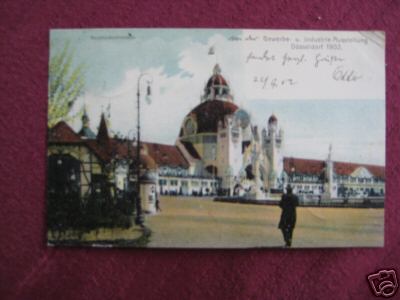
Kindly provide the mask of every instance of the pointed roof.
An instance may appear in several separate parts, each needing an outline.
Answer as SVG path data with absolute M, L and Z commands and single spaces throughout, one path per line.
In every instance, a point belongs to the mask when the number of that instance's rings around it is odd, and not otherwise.
M 72 128 L 65 122 L 61 121 L 56 124 L 56 125 L 49 129 L 48 141 L 50 142 L 54 142 L 71 143 L 80 142 L 81 140 L 80 136 L 74 132 Z
M 82 127 L 80 131 L 78 133 L 81 137 L 89 139 L 96 139 L 96 136 L 90 128 L 89 126 L 90 122 L 90 121 L 89 117 L 87 113 L 86 104 L 83 109 L 83 114 L 81 119 L 82 121 Z
M 71 127 L 64 121 L 59 121 L 56 125 L 49 129 L 48 142 L 50 144 L 65 144 L 84 145 L 94 152 L 97 157 L 103 161 L 108 161 L 110 157 L 103 149 L 103 148 L 99 146 L 96 140 L 86 140 L 82 139 L 79 135 L 75 133 Z
M 217 64 L 216 64 L 213 69 L 213 73 L 211 77 L 209 79 L 206 85 L 205 89 L 216 86 L 224 86 L 228 87 L 228 84 L 224 77 L 221 74 L 221 69 L 219 65 Z
M 100 123 L 98 132 L 97 136 L 97 140 L 99 144 L 106 148 L 108 152 L 110 149 L 110 138 L 108 134 L 108 131 L 105 118 L 104 113 L 102 113 Z

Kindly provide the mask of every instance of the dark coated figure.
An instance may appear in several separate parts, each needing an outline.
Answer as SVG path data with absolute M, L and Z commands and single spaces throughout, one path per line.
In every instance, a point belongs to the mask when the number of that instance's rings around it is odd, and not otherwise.
M 291 247 L 293 231 L 296 223 L 296 207 L 300 204 L 297 196 L 293 194 L 292 188 L 289 184 L 286 189 L 287 193 L 282 195 L 281 200 L 279 204 L 282 210 L 281 216 L 278 228 L 282 231 L 285 242 L 286 247 Z

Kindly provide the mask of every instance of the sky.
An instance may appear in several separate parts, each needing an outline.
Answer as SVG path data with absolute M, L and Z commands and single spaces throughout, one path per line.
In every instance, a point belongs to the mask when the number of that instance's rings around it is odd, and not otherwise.
M 269 116 L 274 112 L 285 134 L 284 156 L 325 159 L 332 143 L 334 160 L 379 164 L 385 164 L 385 87 L 384 34 L 377 32 L 342 32 L 220 29 L 213 30 L 203 29 L 94 29 L 90 30 L 52 30 L 50 34 L 50 55 L 55 55 L 68 41 L 74 54 L 74 64 L 84 63 L 86 84 L 84 94 L 75 102 L 71 115 L 86 104 L 92 128 L 96 133 L 101 113 L 110 105 L 110 123 L 112 132 L 135 136 L 137 80 L 140 74 L 145 73 L 140 88 L 144 101 L 147 81 L 151 80 L 152 95 L 150 105 L 142 100 L 141 123 L 143 140 L 171 144 L 175 142 L 183 119 L 200 101 L 204 86 L 211 75 L 214 65 L 218 63 L 231 88 L 235 103 L 249 112 L 252 118 L 252 123 L 260 128 L 265 127 Z M 79 119 L 70 125 L 77 131 L 82 124 Z M 214 55 L 209 55 L 210 48 L 214 48 Z

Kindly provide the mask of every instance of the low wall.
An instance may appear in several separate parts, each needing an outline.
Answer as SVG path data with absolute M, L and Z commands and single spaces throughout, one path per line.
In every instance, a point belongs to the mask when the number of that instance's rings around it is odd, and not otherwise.
M 332 207 L 365 208 L 384 208 L 384 197 L 371 197 L 369 198 L 336 198 L 320 200 L 299 200 L 299 206 L 308 207 Z M 264 199 L 260 200 L 252 199 L 241 197 L 215 197 L 214 201 L 220 202 L 224 202 L 244 204 L 270 205 L 278 205 L 280 201 L 272 199 Z

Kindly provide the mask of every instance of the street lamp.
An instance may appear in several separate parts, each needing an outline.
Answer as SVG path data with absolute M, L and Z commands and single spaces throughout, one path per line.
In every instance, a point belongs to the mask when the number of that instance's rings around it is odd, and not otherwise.
M 140 165 L 141 167 L 140 158 L 140 149 L 141 147 L 140 132 L 140 85 L 141 81 L 147 77 L 147 85 L 146 94 L 148 98 L 151 94 L 151 88 L 150 86 L 153 80 L 151 75 L 147 73 L 141 73 L 137 81 L 137 137 L 136 160 L 136 194 L 137 192 L 136 199 L 136 214 L 135 223 L 138 225 L 143 226 L 143 219 L 141 203 L 140 190 Z
M 292 166 L 290 170 L 291 171 L 290 174 L 290 182 L 293 190 L 294 192 L 294 186 L 293 181 L 294 183 L 294 177 L 296 170 L 294 166 Z
M 231 179 L 233 175 L 233 170 L 231 166 L 230 167 L 230 164 L 226 170 L 226 175 L 228 179 L 228 188 L 229 186 L 228 190 L 229 192 L 228 196 L 232 196 L 231 188 L 232 184 Z

